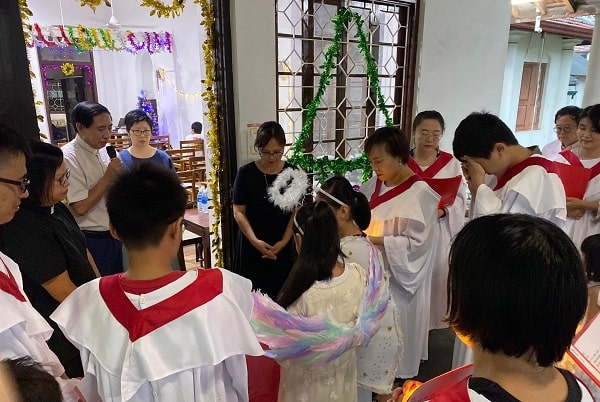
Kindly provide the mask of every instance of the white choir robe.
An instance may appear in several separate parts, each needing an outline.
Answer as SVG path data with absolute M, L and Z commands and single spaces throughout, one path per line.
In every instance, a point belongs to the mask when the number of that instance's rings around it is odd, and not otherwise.
M 60 386 L 65 402 L 77 401 L 78 397 L 74 390 L 79 381 L 75 379 L 65 379 L 61 378 L 65 371 L 57 356 L 50 350 L 46 342 L 54 331 L 31 304 L 24 293 L 21 273 L 16 263 L 4 254 L 0 252 L 0 269 L 1 275 L 6 275 L 3 280 L 12 276 L 16 284 L 15 295 L 0 289 L 0 303 L 2 310 L 0 317 L 0 360 L 13 359 L 29 356 L 41 365 L 43 369 L 55 377 Z
M 248 401 L 247 369 L 244 354 L 260 356 L 263 352 L 250 326 L 249 321 L 253 306 L 250 281 L 225 270 L 189 271 L 176 280 L 156 290 L 140 295 L 125 293 L 120 288 L 117 275 L 97 279 L 82 286 L 72 293 L 51 316 L 65 334 L 80 350 L 85 374 L 79 389 L 87 402 L 148 401 L 176 401 L 180 402 L 203 401 Z
M 435 247 L 436 262 L 433 268 L 431 282 L 430 329 L 439 329 L 449 327 L 442 319 L 446 316 L 447 304 L 448 257 L 452 240 L 465 224 L 466 198 L 466 184 L 463 180 L 459 188 L 455 201 L 451 206 L 447 206 L 447 216 L 442 218 L 438 219 L 439 237 Z M 462 170 L 459 162 L 450 154 L 440 150 L 440 155 L 431 166 L 420 166 L 411 158 L 408 165 L 416 174 L 423 178 L 432 178 L 441 179 L 462 176 Z
M 380 394 L 390 394 L 392 390 L 397 366 L 402 348 L 402 336 L 397 309 L 390 295 L 390 301 L 387 309 L 382 319 L 380 328 L 371 339 L 367 345 L 356 347 L 358 382 L 358 402 L 372 402 L 372 392 Z M 344 262 L 349 263 L 357 263 L 368 272 L 370 265 L 370 250 L 371 244 L 366 236 L 345 236 L 340 242 L 342 251 L 345 255 Z M 389 287 L 389 273 L 384 270 L 382 286 Z M 384 267 L 383 256 L 378 252 L 381 263 Z
M 559 155 L 556 159 L 557 162 L 581 166 L 591 170 L 591 176 L 582 200 L 600 202 L 600 158 L 585 160 L 580 160 L 578 150 L 571 150 L 572 154 L 578 159 L 574 160 L 570 156 L 568 161 L 563 155 Z M 567 218 L 565 230 L 578 249 L 585 238 L 591 235 L 600 233 L 600 219 L 596 217 L 596 211 L 586 210 L 582 218 L 578 220 Z
M 374 177 L 364 184 L 361 190 L 370 200 L 372 217 L 370 225 L 366 232 L 370 237 L 384 236 L 383 250 L 385 266 L 390 273 L 390 291 L 397 308 L 403 337 L 403 348 L 399 362 L 396 376 L 400 378 L 409 378 L 417 376 L 423 350 L 428 341 L 431 271 L 435 261 L 434 251 L 438 233 L 437 216 L 437 207 L 440 197 L 421 179 L 414 175 L 403 183 L 393 188 L 388 188 L 382 185 L 379 194 L 375 194 L 378 180 Z
M 539 155 L 533 155 L 524 161 L 514 166 L 500 178 L 493 177 L 489 185 L 483 184 L 478 187 L 471 204 L 471 215 L 473 219 L 482 216 L 498 213 L 520 213 L 544 218 L 564 229 L 566 220 L 566 198 L 562 183 L 559 177 L 553 170 L 553 162 Z

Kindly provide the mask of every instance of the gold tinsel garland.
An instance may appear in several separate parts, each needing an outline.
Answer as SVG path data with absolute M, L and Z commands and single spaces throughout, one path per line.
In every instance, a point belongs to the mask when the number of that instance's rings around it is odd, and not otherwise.
M 205 112 L 208 121 L 207 144 L 211 152 L 211 159 L 212 171 L 210 172 L 209 183 L 213 204 L 213 215 L 215 220 L 211 228 L 212 243 L 213 249 L 216 255 L 216 267 L 223 267 L 223 257 L 221 239 L 219 231 L 222 209 L 219 196 L 220 192 L 219 174 L 222 170 L 221 163 L 220 145 L 218 135 L 219 119 L 217 98 L 214 91 L 213 84 L 215 73 L 214 46 L 214 33 L 215 17 L 212 2 L 208 0 L 194 0 L 195 3 L 200 5 L 203 19 L 201 23 L 204 27 L 206 31 L 206 37 L 202 45 L 205 67 L 205 90 L 202 95 L 207 107 L 207 112 Z
M 29 22 L 29 17 L 33 16 L 32 12 L 29 8 L 26 0 L 18 0 L 22 25 L 24 33 L 24 37 L 26 46 L 30 42 L 31 38 L 31 32 L 32 26 Z M 32 88 L 34 101 L 34 105 L 36 112 L 36 117 L 39 122 L 44 122 L 44 115 L 38 111 L 38 107 L 44 106 L 42 100 L 36 100 L 37 95 L 35 89 Z M 31 63 L 29 59 L 29 54 L 27 53 L 30 78 L 31 79 L 37 78 L 31 67 Z M 47 137 L 43 134 L 40 134 L 44 139 Z
M 81 7 L 86 6 L 90 7 L 95 13 L 97 7 L 102 3 L 104 3 L 107 7 L 111 7 L 111 4 L 109 0 L 80 0 Z
M 153 16 L 169 18 L 170 17 L 174 18 L 180 15 L 185 6 L 185 0 L 174 0 L 170 6 L 165 6 L 162 1 L 158 0 L 142 0 L 140 6 L 152 8 L 150 15 Z

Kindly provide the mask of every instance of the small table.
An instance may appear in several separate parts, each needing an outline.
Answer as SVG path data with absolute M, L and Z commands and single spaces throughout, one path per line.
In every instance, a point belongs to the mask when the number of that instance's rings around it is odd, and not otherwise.
M 200 212 L 195 208 L 190 209 L 186 209 L 184 216 L 184 221 L 186 224 L 186 229 L 191 232 L 201 236 L 202 240 L 202 244 L 204 265 L 205 268 L 211 268 L 211 256 L 209 228 L 209 218 L 208 213 Z

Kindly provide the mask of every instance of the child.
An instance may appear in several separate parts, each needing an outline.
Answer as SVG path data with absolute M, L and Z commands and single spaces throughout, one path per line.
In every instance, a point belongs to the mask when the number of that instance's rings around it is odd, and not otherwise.
M 51 317 L 71 341 L 80 349 L 85 373 L 80 390 L 86 400 L 124 401 L 247 401 L 247 375 L 244 354 L 261 355 L 262 351 L 248 322 L 252 310 L 251 285 L 249 281 L 225 270 L 216 269 L 184 272 L 171 270 L 171 263 L 179 250 L 183 229 L 183 218 L 187 196 L 175 173 L 152 164 L 142 164 L 136 169 L 125 173 L 114 182 L 107 196 L 107 207 L 111 224 L 111 233 L 123 242 L 130 258 L 127 273 L 100 278 L 79 288 L 66 299 Z
M 276 301 L 291 313 L 304 316 L 327 315 L 339 323 L 352 324 L 356 321 L 365 286 L 366 274 L 363 268 L 356 264 L 343 262 L 344 255 L 341 250 L 336 220 L 332 211 L 326 203 L 318 202 L 305 205 L 298 210 L 294 217 L 293 223 L 294 239 L 299 255 Z M 356 402 L 357 375 L 355 350 L 351 349 L 336 359 L 323 365 L 308 366 L 294 361 L 282 361 L 279 394 L 279 402 L 302 401 L 320 401 L 338 398 L 347 402 Z
M 354 190 L 351 184 L 343 176 L 334 176 L 323 183 L 317 190 L 316 200 L 325 202 L 333 209 L 338 225 L 341 248 L 347 262 L 357 263 L 366 270 L 370 264 L 370 252 L 373 246 L 363 232 L 369 225 L 371 218 L 371 212 L 365 195 Z M 396 307 L 391 300 L 382 321 L 380 329 L 373 337 L 367 345 L 356 348 L 358 376 L 358 402 L 372 402 L 372 391 L 382 395 L 390 393 L 395 377 L 396 367 L 402 347 L 402 335 L 399 326 Z M 381 285 L 387 288 L 389 281 L 387 272 Z M 380 252 L 377 257 L 382 258 Z
M 416 376 L 428 344 L 431 280 L 432 269 L 435 262 L 435 248 L 438 236 L 438 203 L 441 197 L 408 167 L 409 155 L 409 142 L 401 131 L 394 127 L 384 127 L 376 130 L 366 141 L 365 150 L 375 176 L 365 183 L 361 190 L 369 199 L 372 215 L 370 224 L 366 231 L 370 241 L 382 249 L 386 268 L 390 274 L 390 291 L 398 311 L 398 316 L 403 334 L 404 346 L 397 365 L 396 378 L 410 378 Z
M 55 378 L 43 369 L 41 365 L 33 360 L 29 357 L 20 357 L 22 358 L 5 360 L 4 362 L 15 383 L 17 392 L 20 394 L 22 402 L 63 402 L 63 398 L 59 384 Z
M 571 373 L 555 367 L 571 344 L 578 324 L 584 315 L 586 304 L 586 281 L 578 251 L 562 230 L 544 219 L 522 214 L 496 214 L 482 217 L 469 222 L 457 236 L 451 248 L 448 291 L 449 303 L 448 323 L 459 333 L 471 340 L 474 357 L 471 376 L 467 376 L 451 386 L 446 379 L 435 379 L 422 389 L 431 389 L 430 395 L 419 395 L 416 400 L 447 400 L 450 389 L 457 397 L 454 401 L 491 401 L 536 400 L 550 402 L 557 401 L 593 401 L 589 391 Z
M 460 122 L 456 130 L 453 145 L 454 156 L 463 163 L 463 172 L 472 196 L 470 214 L 473 218 L 494 213 L 523 213 L 547 219 L 561 227 L 565 227 L 566 215 L 566 200 L 563 186 L 552 162 L 539 155 L 534 155 L 531 150 L 520 145 L 511 130 L 496 116 L 489 113 L 472 113 Z M 486 173 L 495 176 L 492 186 L 487 186 L 484 181 Z

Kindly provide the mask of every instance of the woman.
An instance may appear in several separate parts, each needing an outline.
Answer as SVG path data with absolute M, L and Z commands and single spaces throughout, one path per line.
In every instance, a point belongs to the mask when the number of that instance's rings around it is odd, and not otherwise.
M 345 256 L 345 261 L 349 263 L 356 263 L 365 269 L 369 269 L 371 244 L 363 231 L 368 228 L 371 218 L 371 213 L 368 200 L 364 194 L 354 190 L 350 182 L 341 176 L 334 176 L 323 183 L 317 190 L 316 200 L 326 202 L 333 210 L 337 221 L 341 248 Z M 378 398 L 385 398 L 391 391 L 402 345 L 399 341 L 402 337 L 398 321 L 397 310 L 394 303 L 390 301 L 379 330 L 370 341 L 367 346 L 358 347 L 356 351 L 357 356 L 358 382 L 358 402 L 372 402 L 372 392 L 379 394 Z M 383 286 L 387 287 L 389 283 L 389 275 L 385 272 Z
M 12 221 L 6 224 L 5 232 L 11 235 L 2 237 L 2 250 L 17 262 L 22 273 L 25 292 L 34 307 L 50 324 L 54 329 L 52 336 L 48 341 L 49 348 L 57 355 L 69 377 L 82 377 L 83 373 L 79 352 L 65 337 L 49 317 L 63 300 L 77 287 L 99 276 L 98 272 L 92 257 L 86 247 L 85 239 L 69 210 L 61 201 L 66 198 L 69 184 L 69 173 L 61 151 L 58 147 L 45 143 L 37 143 L 32 146 L 32 155 L 27 164 L 27 173 L 30 181 L 28 198 L 23 201 L 19 210 Z
M 422 111 L 415 117 L 412 128 L 415 147 L 411 151 L 408 166 L 418 175 L 423 178 L 433 178 L 440 179 L 462 177 L 462 171 L 459 162 L 450 154 L 439 150 L 439 143 L 444 131 L 445 123 L 441 114 L 436 111 Z M 448 254 L 451 240 L 464 225 L 465 217 L 465 203 L 466 195 L 465 186 L 462 182 L 453 205 L 439 205 L 438 214 L 439 238 L 436 245 L 436 256 L 437 260 L 433 268 L 431 286 L 430 329 L 438 329 L 448 327 L 443 319 L 446 313 L 447 299 Z M 425 351 L 423 359 L 427 359 L 427 348 Z
M 437 207 L 440 197 L 420 178 L 408 167 L 409 155 L 409 144 L 407 139 L 399 128 L 389 127 L 378 128 L 365 142 L 365 151 L 375 175 L 363 185 L 361 190 L 370 201 L 371 213 L 371 222 L 366 232 L 371 242 L 383 250 L 385 266 L 391 275 L 390 292 L 398 310 L 400 324 L 404 338 L 404 346 L 398 363 L 397 378 L 411 378 L 418 374 L 423 349 L 427 346 L 428 339 L 430 300 L 430 278 L 435 259 L 434 251 L 437 239 L 438 221 Z
M 136 109 L 131 111 L 126 114 L 124 119 L 126 128 L 130 138 L 131 144 L 129 148 L 119 152 L 119 156 L 124 166 L 129 169 L 138 164 L 144 162 L 149 162 L 156 163 L 169 169 L 174 171 L 175 169 L 171 159 L 167 153 L 150 145 L 150 140 L 152 136 L 153 122 L 151 118 L 144 111 Z
M 572 197 L 567 197 L 566 201 L 567 211 L 567 220 L 565 230 L 578 248 L 584 239 L 589 236 L 600 232 L 600 103 L 585 108 L 579 117 L 578 122 L 577 134 L 579 141 L 579 148 L 562 151 L 556 161 L 584 167 L 590 170 L 590 178 L 583 199 L 579 199 Z
M 239 227 L 236 243 L 236 252 L 234 258 L 234 271 L 251 280 L 254 289 L 258 289 L 267 294 L 274 300 L 277 296 L 293 265 L 292 251 L 288 244 L 292 236 L 292 213 L 284 211 L 270 201 L 267 191 L 282 170 L 293 166 L 282 160 L 286 140 L 283 129 L 276 121 L 264 122 L 258 129 L 254 147 L 259 153 L 260 159 L 242 166 L 238 171 L 233 188 L 233 207 L 234 217 Z
M 326 315 L 338 323 L 350 325 L 356 321 L 365 288 L 366 276 L 365 270 L 357 264 L 344 262 L 336 220 L 330 207 L 325 202 L 317 202 L 302 206 L 293 218 L 294 228 L 294 238 L 298 254 L 298 258 L 276 301 L 292 314 L 307 316 Z M 278 402 L 341 400 L 348 402 L 356 402 L 357 379 L 356 356 L 353 348 L 331 361 L 321 365 L 308 365 L 293 361 L 282 360 Z

